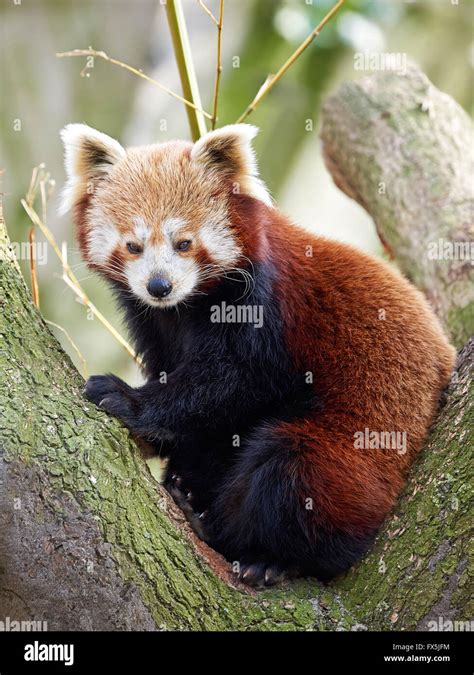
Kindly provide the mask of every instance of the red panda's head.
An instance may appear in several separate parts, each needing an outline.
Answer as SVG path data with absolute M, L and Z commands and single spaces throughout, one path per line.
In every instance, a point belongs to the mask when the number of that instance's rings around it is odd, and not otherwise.
M 207 134 L 193 145 L 182 141 L 174 141 L 125 150 L 116 140 L 85 125 L 69 124 L 61 133 L 65 148 L 65 163 L 68 181 L 64 190 L 61 209 L 63 213 L 73 209 L 81 253 L 91 267 L 124 285 L 143 302 L 156 307 L 171 307 L 200 291 L 219 274 L 235 269 L 248 253 L 246 249 L 248 240 L 233 218 L 233 196 L 237 194 L 253 198 L 250 202 L 270 206 L 270 198 L 264 184 L 259 180 L 251 142 L 258 129 L 246 124 L 230 125 Z

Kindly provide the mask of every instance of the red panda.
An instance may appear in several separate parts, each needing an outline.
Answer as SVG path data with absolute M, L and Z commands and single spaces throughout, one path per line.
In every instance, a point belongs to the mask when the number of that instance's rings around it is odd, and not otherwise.
M 194 144 L 176 141 L 125 150 L 117 141 L 84 125 L 72 124 L 63 129 L 67 178 L 62 211 L 73 210 L 80 250 L 87 263 L 111 283 L 138 351 L 142 356 L 148 383 L 135 389 L 112 375 L 90 377 L 85 395 L 169 458 L 165 484 L 174 496 L 183 493 L 202 523 L 203 537 L 233 564 L 242 579 L 252 585 L 271 585 L 288 574 L 312 575 L 326 582 L 345 571 L 364 554 L 403 487 L 409 466 L 421 448 L 454 365 L 455 354 L 424 297 L 392 267 L 345 244 L 321 238 L 294 225 L 274 207 L 258 172 L 251 142 L 257 130 L 245 124 L 227 126 L 207 134 Z

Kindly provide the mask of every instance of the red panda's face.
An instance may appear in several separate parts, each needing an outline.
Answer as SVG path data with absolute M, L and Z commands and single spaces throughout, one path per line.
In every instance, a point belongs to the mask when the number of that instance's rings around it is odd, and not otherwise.
M 66 168 L 69 180 L 64 193 L 63 211 L 74 208 L 79 242 L 83 256 L 90 266 L 122 284 L 143 302 L 156 307 L 171 307 L 205 290 L 213 279 L 237 267 L 244 252 L 242 239 L 229 219 L 229 201 L 232 191 L 239 191 L 269 203 L 268 192 L 256 176 L 256 165 L 250 143 L 256 129 L 247 125 L 234 125 L 209 133 L 194 145 L 178 141 L 124 150 L 118 142 L 84 125 L 69 125 L 62 133 L 66 149 Z

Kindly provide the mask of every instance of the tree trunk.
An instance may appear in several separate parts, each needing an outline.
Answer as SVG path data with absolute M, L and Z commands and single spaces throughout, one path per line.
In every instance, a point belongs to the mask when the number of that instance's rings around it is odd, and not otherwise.
M 410 64 L 404 74 L 393 72 L 380 72 L 354 82 L 346 82 L 324 105 L 321 136 L 326 163 L 337 186 L 362 205 L 374 219 L 380 238 L 405 275 L 427 295 L 456 346 L 461 348 L 474 331 L 474 265 L 473 182 L 474 178 L 473 127 L 471 119 L 453 99 L 438 90 L 418 68 Z
M 1 304 L 1 389 L 2 441 L 0 452 L 0 619 L 47 621 L 49 630 L 160 630 L 164 629 L 219 630 L 398 630 L 430 628 L 430 620 L 469 620 L 467 546 L 469 527 L 468 421 L 473 405 L 474 340 L 464 347 L 444 405 L 395 511 L 365 559 L 344 578 L 325 586 L 314 580 L 298 580 L 277 589 L 255 592 L 236 584 L 225 561 L 196 538 L 163 488 L 151 476 L 138 448 L 122 425 L 82 398 L 83 381 L 35 308 L 10 250 L 2 220 L 0 256 Z M 382 228 L 391 220 L 378 215 L 386 212 L 401 218 L 400 233 L 387 227 L 387 238 L 399 259 L 434 297 L 446 292 L 454 310 L 445 312 L 445 296 L 439 295 L 438 311 L 458 338 L 468 324 L 457 318 L 465 309 L 444 285 L 447 277 L 441 273 L 441 282 L 425 270 L 426 262 L 410 252 L 407 242 L 412 236 L 419 250 L 428 235 L 422 222 L 408 228 L 419 196 L 402 209 L 394 177 L 381 208 L 376 194 L 377 150 L 367 135 L 366 117 L 357 114 L 362 102 L 382 116 L 387 106 L 401 144 L 401 131 L 414 128 L 401 118 L 421 115 L 418 109 L 394 111 L 394 100 L 399 94 L 397 79 L 374 76 L 369 103 L 363 89 L 368 84 L 346 85 L 328 102 L 323 130 L 331 128 L 331 158 L 366 150 L 360 171 L 367 179 L 358 191 Z M 457 219 L 448 230 L 450 209 L 465 209 L 457 193 L 430 214 L 431 232 L 459 232 Z M 448 164 L 457 174 L 461 160 L 456 148 L 445 148 L 444 154 L 430 159 L 429 172 Z M 461 114 L 448 97 L 437 98 L 437 116 Z M 412 160 L 417 171 L 428 158 L 412 143 Z M 337 172 L 338 182 L 356 183 L 350 165 Z M 352 149 L 346 147 L 346 119 L 350 116 Z M 447 260 L 458 280 L 464 269 Z

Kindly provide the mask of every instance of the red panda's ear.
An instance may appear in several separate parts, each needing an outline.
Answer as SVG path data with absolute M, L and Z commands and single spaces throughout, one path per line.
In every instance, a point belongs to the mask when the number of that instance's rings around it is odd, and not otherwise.
M 84 124 L 69 124 L 61 132 L 61 136 L 65 150 L 65 168 L 67 176 L 67 182 L 63 192 L 59 211 L 62 215 L 67 212 L 81 200 L 87 192 L 92 190 L 96 180 L 104 176 L 109 172 L 113 165 L 125 156 L 125 150 L 116 140 Z
M 256 198 L 271 206 L 271 198 L 264 184 L 258 177 L 258 170 L 254 151 L 251 144 L 252 140 L 258 132 L 258 128 L 252 125 L 244 124 L 236 124 L 226 126 L 208 133 L 196 142 L 191 151 L 191 160 L 199 163 L 217 175 L 228 176 L 234 181 L 237 190 Z

